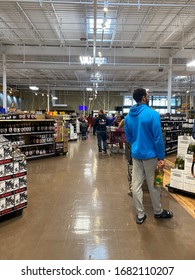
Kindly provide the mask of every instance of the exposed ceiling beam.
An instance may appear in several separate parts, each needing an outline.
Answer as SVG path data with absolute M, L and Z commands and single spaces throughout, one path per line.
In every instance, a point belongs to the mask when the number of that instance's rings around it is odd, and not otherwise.
M 139 0 L 137 3 L 125 2 L 126 3 L 118 2 L 110 2 L 109 0 L 109 7 L 116 7 L 120 6 L 127 7 L 135 7 L 139 8 L 144 7 L 174 7 L 172 8 L 179 7 L 186 7 L 195 8 L 195 4 L 191 4 L 177 3 L 165 3 L 167 2 L 161 3 L 141 3 Z M 82 1 L 74 0 L 70 1 L 60 0 L 21 0 L 7 0 L 6 1 L 7 2 L 11 2 L 38 3 L 42 2 L 40 3 L 66 4 L 72 4 L 89 5 L 93 5 L 94 3 L 94 1 Z M 100 6 L 104 6 L 104 2 L 97 2 L 97 5 Z M 0 2 L 2 2 L 6 0 L 4 0 L 0 0 Z

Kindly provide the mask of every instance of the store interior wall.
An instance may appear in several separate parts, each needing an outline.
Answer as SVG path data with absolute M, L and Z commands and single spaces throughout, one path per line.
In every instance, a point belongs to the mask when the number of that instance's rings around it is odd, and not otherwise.
M 62 94 L 61 92 L 56 92 L 55 96 L 59 98 L 55 102 L 55 104 L 67 104 L 68 108 L 72 108 L 75 112 L 79 112 L 78 106 L 80 105 L 84 105 L 88 107 L 88 112 L 90 112 L 94 110 L 98 110 L 102 109 L 105 111 L 113 111 L 116 106 L 123 106 L 123 96 L 118 95 L 113 95 L 110 93 L 102 93 L 98 94 L 96 98 L 93 98 L 93 100 L 90 100 L 91 93 L 86 93 L 86 92 Z M 35 95 L 35 93 L 26 93 L 23 98 L 22 100 L 22 104 L 21 109 L 26 110 L 36 110 L 40 111 L 43 110 L 47 110 L 47 95 L 46 93 L 43 97 L 42 94 Z M 52 110 L 52 101 L 50 97 L 50 110 Z
M 123 106 L 124 102 L 123 100 L 124 96 L 119 93 L 105 92 L 99 92 L 96 98 L 93 93 L 85 92 L 70 92 L 56 91 L 55 95 L 59 99 L 54 103 L 59 104 L 68 104 L 67 108 L 79 113 L 81 113 L 78 108 L 78 106 L 83 105 L 87 106 L 88 108 L 87 114 L 93 111 L 97 111 L 101 109 L 105 111 L 114 111 L 116 106 Z M 17 110 L 44 111 L 48 108 L 47 94 L 38 93 L 30 92 L 24 92 L 21 94 L 14 95 L 10 94 L 7 95 L 7 107 L 10 108 L 13 103 Z M 4 93 L 0 92 L 0 106 L 3 107 L 3 94 Z M 193 92 L 192 97 L 192 107 L 195 108 L 195 96 Z M 182 104 L 186 102 L 186 96 L 182 96 Z M 50 95 L 50 110 L 52 110 L 52 98 Z M 188 105 L 191 102 L 188 95 L 187 101 Z

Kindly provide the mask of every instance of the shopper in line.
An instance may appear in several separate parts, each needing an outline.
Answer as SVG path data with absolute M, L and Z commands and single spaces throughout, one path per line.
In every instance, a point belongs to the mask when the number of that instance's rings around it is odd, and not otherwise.
M 89 114 L 87 118 L 88 124 L 88 130 L 87 128 L 88 132 L 89 134 L 91 129 L 91 128 L 93 125 L 93 119 L 92 114 Z
M 97 117 L 96 114 L 93 118 L 93 134 L 95 137 L 96 133 L 95 121 Z
M 112 125 L 115 119 L 115 114 L 113 112 L 109 118 L 108 117 L 109 126 L 113 126 Z
M 103 144 L 103 153 L 106 154 L 107 152 L 107 137 L 106 126 L 108 126 L 108 120 L 103 111 L 104 110 L 100 110 L 98 114 L 98 116 L 95 120 L 94 126 L 95 126 L 97 136 L 98 148 L 99 153 L 102 153 L 102 142 Z
M 194 122 L 192 133 L 192 136 L 195 140 L 195 119 Z
M 170 218 L 174 215 L 171 211 L 163 209 L 161 205 L 160 193 L 161 193 L 160 189 L 153 186 L 155 169 L 164 167 L 164 163 L 165 151 L 160 118 L 159 113 L 149 107 L 149 98 L 146 90 L 142 88 L 138 88 L 133 92 L 133 97 L 137 104 L 132 107 L 125 119 L 125 132 L 127 141 L 131 144 L 133 164 L 132 181 L 133 188 L 132 188 L 134 204 L 137 212 L 136 219 L 136 224 L 142 224 L 147 217 L 144 210 L 143 201 L 143 194 L 142 185 L 145 177 L 146 179 L 151 199 L 154 213 L 154 218 L 158 219 L 165 218 Z
M 121 140 L 119 142 L 119 148 L 122 149 L 123 149 L 123 143 L 125 143 L 125 139 L 124 128 L 124 119 L 125 119 L 124 115 L 121 115 L 121 120 L 118 125 L 118 129 L 121 133 Z

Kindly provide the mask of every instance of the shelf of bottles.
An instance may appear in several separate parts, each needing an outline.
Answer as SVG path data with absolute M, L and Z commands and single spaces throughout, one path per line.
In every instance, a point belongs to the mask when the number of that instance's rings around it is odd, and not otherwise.
M 189 136 L 193 135 L 192 134 L 193 127 L 195 120 L 195 110 L 190 110 L 188 114 L 186 120 L 183 124 L 182 129 L 182 135 Z
M 165 144 L 165 150 L 166 154 L 175 153 L 177 152 L 178 142 L 178 136 L 182 135 L 183 131 L 183 124 L 185 123 L 186 119 L 186 115 L 182 114 L 168 114 L 164 115 L 161 115 L 161 125 L 163 132 Z
M 54 137 L 54 120 L 48 119 L 25 119 L 21 118 L 19 119 L 8 119 L 0 120 L 0 134 L 5 136 L 11 143 L 19 148 L 26 157 L 26 159 L 30 159 L 43 157 L 53 155 L 55 154 Z

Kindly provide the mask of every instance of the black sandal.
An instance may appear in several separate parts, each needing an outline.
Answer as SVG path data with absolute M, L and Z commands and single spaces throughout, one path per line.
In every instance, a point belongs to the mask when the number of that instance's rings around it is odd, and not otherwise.
M 136 223 L 138 224 L 142 224 L 145 220 L 147 216 L 146 215 L 145 213 L 144 216 L 141 218 L 140 219 L 137 215 L 136 218 Z
M 162 213 L 160 214 L 154 214 L 154 218 L 158 219 L 163 218 L 172 218 L 173 216 L 173 212 L 168 210 L 163 209 Z

